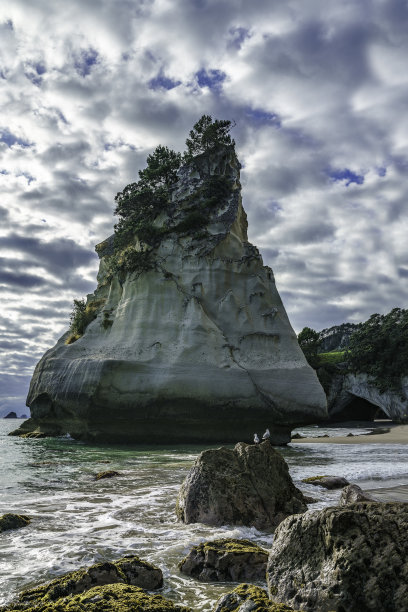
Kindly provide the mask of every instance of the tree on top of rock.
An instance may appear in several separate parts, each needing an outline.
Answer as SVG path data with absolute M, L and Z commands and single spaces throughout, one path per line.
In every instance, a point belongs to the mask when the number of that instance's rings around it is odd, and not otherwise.
M 150 187 L 154 190 L 161 187 L 168 188 L 177 181 L 177 172 L 181 164 L 181 154 L 174 151 L 165 146 L 158 145 L 152 154 L 148 155 L 147 160 L 147 167 L 139 172 L 140 179 L 139 183 L 146 187 Z
M 186 142 L 187 150 L 186 157 L 192 157 L 204 153 L 220 145 L 235 145 L 235 141 L 231 137 L 229 133 L 234 124 L 228 120 L 213 120 L 210 115 L 203 115 L 193 127 Z

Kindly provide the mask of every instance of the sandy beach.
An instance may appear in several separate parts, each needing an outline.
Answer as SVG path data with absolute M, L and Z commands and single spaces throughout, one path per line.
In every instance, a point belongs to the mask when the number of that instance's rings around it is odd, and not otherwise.
M 298 439 L 298 438 L 292 440 L 292 444 L 311 444 L 309 443 L 318 444 L 373 444 L 377 443 L 386 444 L 408 444 L 408 424 L 401 425 L 388 425 L 384 428 L 390 430 L 384 433 L 367 434 L 350 436 L 328 437 L 307 437 Z

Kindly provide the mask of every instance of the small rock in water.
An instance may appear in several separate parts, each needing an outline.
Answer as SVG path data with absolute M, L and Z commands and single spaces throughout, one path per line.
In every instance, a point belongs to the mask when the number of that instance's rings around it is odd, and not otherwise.
M 296 433 L 291 436 L 291 438 L 292 440 L 297 439 L 302 439 L 306 437 L 307 436 L 304 436 L 299 433 Z
M 16 412 L 12 411 L 10 412 L 3 418 L 8 419 L 16 419 L 17 417 L 17 416 Z
M 213 612 L 297 612 L 292 609 L 284 604 L 280 604 L 270 600 L 265 590 L 258 586 L 243 583 L 238 586 L 231 592 L 221 597 L 217 602 Z
M 107 470 L 109 471 L 104 471 L 100 472 L 96 475 L 94 479 L 97 480 L 105 479 L 110 478 L 117 476 L 121 476 L 121 473 L 118 472 L 113 470 Z
M 365 492 L 357 485 L 352 484 L 347 486 L 342 490 L 339 502 L 339 505 L 346 505 L 357 502 L 374 502 L 378 501 L 369 494 Z
M 316 486 L 322 486 L 322 487 L 330 490 L 342 488 L 350 484 L 345 478 L 336 476 L 322 475 L 324 476 L 316 476 L 303 479 L 302 478 L 302 482 Z
M 29 524 L 31 520 L 28 516 L 9 513 L 0 516 L 0 533 L 4 531 L 20 528 L 25 526 Z
M 244 581 L 265 580 L 268 552 L 249 540 L 221 539 L 212 541 L 203 542 L 193 547 L 189 554 L 178 564 L 181 572 L 204 582 L 222 582 L 231 581 L 235 582 Z

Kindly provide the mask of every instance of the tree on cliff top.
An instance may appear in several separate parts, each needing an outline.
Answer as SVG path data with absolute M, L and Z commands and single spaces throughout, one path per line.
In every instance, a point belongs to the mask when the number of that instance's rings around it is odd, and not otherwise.
M 192 157 L 208 151 L 219 145 L 235 145 L 235 141 L 231 137 L 229 133 L 231 129 L 235 124 L 228 120 L 213 120 L 210 115 L 203 115 L 193 127 L 189 134 L 189 138 L 187 138 L 186 143 L 187 148 L 186 157 Z

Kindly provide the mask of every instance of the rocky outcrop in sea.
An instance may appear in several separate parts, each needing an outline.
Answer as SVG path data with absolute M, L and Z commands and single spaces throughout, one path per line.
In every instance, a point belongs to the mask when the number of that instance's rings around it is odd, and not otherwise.
M 219 525 L 230 524 L 251 526 L 263 530 L 273 530 L 287 515 L 307 511 L 306 501 L 300 490 L 296 488 L 289 474 L 288 466 L 279 452 L 273 449 L 269 442 L 266 441 L 258 445 L 250 445 L 240 442 L 233 449 L 223 448 L 206 450 L 199 455 L 181 487 L 176 504 L 176 512 L 179 519 L 185 523 L 199 522 L 211 525 Z
M 315 422 L 326 417 L 326 398 L 315 373 L 305 360 L 277 290 L 272 270 L 264 265 L 258 249 L 247 241 L 247 216 L 242 206 L 239 164 L 233 146 L 223 146 L 194 158 L 179 169 L 177 181 L 171 189 L 170 206 L 156 217 L 150 230 L 151 238 L 141 240 L 136 232 L 131 246 L 118 255 L 113 236 L 97 246 L 100 264 L 97 289 L 87 297 L 86 312 L 94 318 L 75 342 L 68 331 L 42 358 L 35 369 L 27 400 L 32 415 L 16 433 L 69 434 L 75 438 L 102 441 L 164 443 L 205 442 L 234 442 L 252 438 L 253 433 L 269 427 L 274 443 L 289 442 L 291 428 L 301 423 Z M 205 199 L 217 180 L 223 186 L 222 197 Z M 130 261 L 133 266 L 131 271 L 122 267 Z

